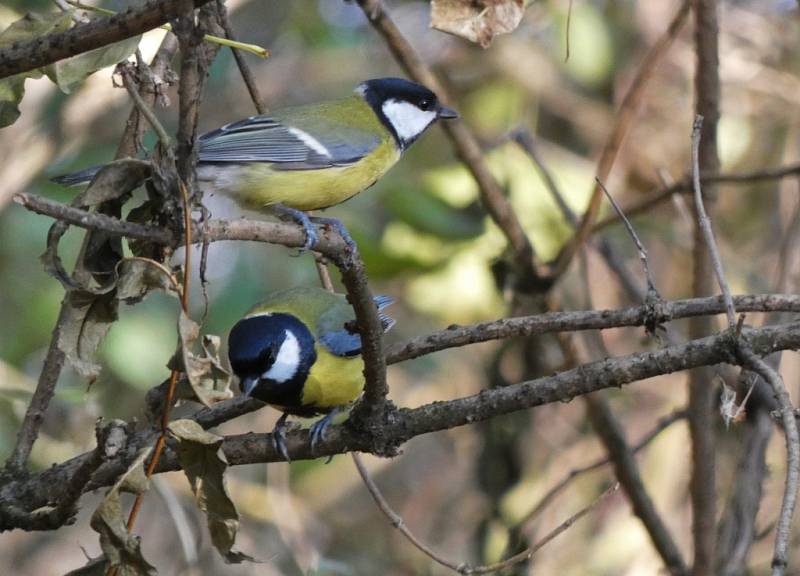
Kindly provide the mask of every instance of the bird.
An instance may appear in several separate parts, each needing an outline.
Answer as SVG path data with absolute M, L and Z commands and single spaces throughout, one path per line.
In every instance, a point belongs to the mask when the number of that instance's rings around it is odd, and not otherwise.
M 304 228 L 306 240 L 302 251 L 314 248 L 318 237 L 312 221 L 335 228 L 352 249 L 356 245 L 339 221 L 333 218 L 309 217 L 305 212 L 329 208 L 347 200 L 371 186 L 393 166 L 426 129 L 441 119 L 453 119 L 459 117 L 455 111 L 441 104 L 435 94 L 425 86 L 400 78 L 387 77 L 367 80 L 357 85 L 350 97 L 274 111 L 270 114 L 253 116 L 227 124 L 199 137 L 197 175 L 199 184 L 204 191 L 217 192 L 231 198 L 244 208 L 295 220 Z M 100 166 L 52 179 L 62 184 L 75 185 L 89 181 L 99 170 Z
M 311 426 L 310 441 L 312 452 L 320 439 L 324 438 L 326 431 L 337 412 L 357 399 L 363 390 L 365 383 L 361 355 L 361 338 L 355 328 L 355 313 L 343 295 L 315 287 L 297 287 L 275 292 L 254 307 L 231 328 L 228 338 L 228 356 L 232 371 L 238 378 L 242 393 L 275 407 L 283 413 L 275 425 L 272 436 L 275 449 L 289 462 L 285 441 L 287 416 L 309 417 L 325 415 Z M 374 300 L 384 333 L 396 323 L 383 310 L 395 301 L 390 296 L 375 296 Z

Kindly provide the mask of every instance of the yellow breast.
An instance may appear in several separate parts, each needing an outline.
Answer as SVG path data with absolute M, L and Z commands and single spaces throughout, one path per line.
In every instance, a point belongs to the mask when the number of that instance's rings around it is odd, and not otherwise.
M 337 357 L 329 353 L 325 347 L 316 345 L 317 359 L 310 371 L 307 379 L 303 388 L 302 405 L 312 405 L 319 408 L 329 408 L 346 405 L 357 399 L 363 390 L 365 382 L 363 375 L 363 362 L 360 356 L 348 358 Z
M 381 177 L 396 163 L 400 156 L 399 150 L 388 139 L 366 157 L 352 165 L 314 170 L 285 171 L 272 169 L 268 164 L 254 164 L 241 168 L 241 174 L 238 178 L 235 185 L 227 187 L 224 192 L 245 207 L 249 209 L 257 210 L 279 203 L 292 208 L 306 211 L 326 208 L 345 201 L 369 187 Z

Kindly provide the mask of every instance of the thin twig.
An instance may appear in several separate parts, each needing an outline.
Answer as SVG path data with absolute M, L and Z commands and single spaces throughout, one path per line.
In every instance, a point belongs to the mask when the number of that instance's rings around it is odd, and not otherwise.
M 595 180 L 610 202 L 624 224 L 629 234 L 636 245 L 646 278 L 648 295 L 653 293 L 656 297 L 660 297 L 655 285 L 650 269 L 646 250 L 644 247 L 631 223 L 605 186 L 600 180 Z
M 618 491 L 619 483 L 615 483 L 591 503 L 568 518 L 544 537 L 538 541 L 527 550 L 521 552 L 504 561 L 498 563 L 485 566 L 477 567 L 466 573 L 469 574 L 483 574 L 503 570 L 530 559 L 533 555 L 546 545 L 564 532 L 580 519 L 596 508 L 599 504 Z
M 439 555 L 415 536 L 405 524 L 401 516 L 393 510 L 369 474 L 358 452 L 352 452 L 351 456 L 362 479 L 368 491 L 380 509 L 387 517 L 395 528 L 415 547 L 437 563 L 457 573 L 466 575 L 479 574 L 485 574 L 502 570 L 528 560 L 539 550 L 567 529 L 579 519 L 587 514 L 603 500 L 617 490 L 618 483 L 606 491 L 591 504 L 569 518 L 532 546 L 504 561 L 488 565 L 478 566 L 472 566 L 466 563 L 457 563 L 444 558 Z
M 610 457 L 605 456 L 589 464 L 573 469 L 545 493 L 533 509 L 529 512 L 519 521 L 518 525 L 526 525 L 536 518 L 554 501 L 556 496 L 569 486 L 575 479 L 587 473 L 603 467 L 611 463 Z M 683 420 L 686 416 L 686 410 L 678 410 L 661 419 L 656 426 L 641 438 L 639 442 L 631 447 L 631 453 L 635 455 L 650 443 L 662 432 L 676 422 Z
M 422 542 L 408 529 L 403 520 L 390 506 L 369 474 L 360 456 L 357 452 L 352 452 L 351 457 L 368 491 L 377 505 L 390 521 L 392 525 L 404 535 L 414 546 L 436 562 L 458 573 L 462 573 L 463 564 L 455 563 L 443 558 Z
M 761 376 L 772 388 L 780 407 L 779 411 L 784 431 L 787 453 L 787 465 L 785 485 L 780 514 L 777 525 L 772 568 L 772 576 L 782 576 L 785 572 L 788 562 L 788 547 L 791 535 L 791 524 L 796 504 L 798 486 L 800 482 L 800 438 L 792 404 L 780 374 L 755 354 L 751 348 L 738 340 L 737 353 L 744 366 Z
M 734 329 L 736 325 L 736 313 L 730 289 L 725 278 L 721 260 L 709 219 L 705 211 L 699 177 L 699 150 L 702 130 L 703 116 L 697 115 L 693 124 L 692 137 L 692 156 L 694 195 L 695 205 L 698 217 L 698 224 L 702 230 L 709 253 L 715 276 L 723 295 L 726 306 L 726 311 L 729 328 Z
M 613 130 L 606 141 L 598 163 L 595 175 L 598 181 L 607 181 L 622 144 L 633 122 L 646 87 L 654 73 L 657 66 L 663 58 L 686 20 L 691 4 L 691 0 L 682 0 L 681 4 L 665 31 L 650 49 L 642 61 L 633 80 L 620 105 Z M 578 230 L 559 256 L 554 273 L 557 277 L 564 272 L 576 253 L 590 233 L 598 214 L 602 195 L 599 186 L 595 186 Z
M 136 107 L 145 118 L 153 129 L 159 139 L 162 146 L 166 151 L 171 145 L 171 139 L 151 109 L 143 99 L 136 87 L 133 80 L 128 63 L 123 63 L 117 66 L 117 71 L 120 73 L 123 80 L 123 84 L 134 102 Z
M 267 110 L 251 70 L 243 55 L 238 48 L 230 47 L 243 80 L 248 90 L 249 94 L 258 114 L 264 114 Z M 235 41 L 235 36 L 228 15 L 227 9 L 223 0 L 217 0 L 217 10 L 219 15 L 220 23 L 228 39 Z

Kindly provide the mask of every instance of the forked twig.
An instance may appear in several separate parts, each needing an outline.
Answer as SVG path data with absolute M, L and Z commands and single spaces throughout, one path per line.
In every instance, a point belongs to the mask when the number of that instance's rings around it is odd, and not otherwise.
M 800 482 L 800 437 L 793 407 L 780 374 L 754 353 L 748 345 L 738 340 L 737 353 L 743 365 L 763 378 L 772 388 L 780 407 L 779 412 L 784 431 L 787 453 L 787 466 L 785 484 L 780 513 L 777 524 L 772 567 L 772 576 L 782 576 L 785 572 L 788 561 L 787 555 L 791 532 L 791 524 L 796 504 L 798 486 Z
M 590 504 L 568 518 L 544 537 L 531 546 L 519 553 L 501 562 L 478 566 L 472 566 L 466 563 L 456 563 L 441 557 L 429 547 L 418 539 L 406 526 L 401 516 L 392 509 L 369 474 L 358 452 L 352 452 L 351 455 L 355 465 L 370 494 L 380 509 L 387 517 L 395 528 L 399 530 L 409 542 L 435 562 L 459 574 L 467 575 L 491 573 L 506 569 L 528 560 L 538 551 L 551 541 L 568 529 L 578 520 L 590 512 L 601 502 L 616 491 L 619 486 L 618 482 L 608 489 Z

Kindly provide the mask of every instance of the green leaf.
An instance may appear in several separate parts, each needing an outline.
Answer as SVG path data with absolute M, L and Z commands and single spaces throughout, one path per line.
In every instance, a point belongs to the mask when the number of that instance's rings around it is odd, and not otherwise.
M 148 489 L 149 485 L 144 469 L 144 462 L 152 449 L 148 448 L 142 451 L 130 467 L 107 493 L 104 499 L 92 515 L 90 526 L 100 534 L 100 544 L 104 555 L 110 566 L 116 566 L 118 576 L 152 576 L 156 574 L 155 568 L 142 557 L 139 537 L 128 532 L 120 498 L 120 491 L 140 493 Z M 85 568 L 91 567 L 94 560 Z
M 71 21 L 71 16 L 69 12 L 63 12 L 60 11 L 41 14 L 35 13 L 28 13 L 18 20 L 9 25 L 0 35 L 0 47 L 8 46 L 15 43 L 24 41 L 53 32 L 58 32 L 63 31 L 70 27 Z
M 142 37 L 137 36 L 66 59 L 57 62 L 48 66 L 44 70 L 48 77 L 65 93 L 69 93 L 83 81 L 86 77 L 103 68 L 114 65 L 129 58 L 135 51 Z
M 228 463 L 221 449 L 223 437 L 205 431 L 195 421 L 183 419 L 174 421 L 169 424 L 170 432 L 179 440 L 178 455 L 182 467 L 189 481 L 191 489 L 201 510 L 206 513 L 209 530 L 213 544 L 228 563 L 240 563 L 244 561 L 256 561 L 251 557 L 233 549 L 239 526 L 239 515 L 225 485 L 224 476 Z
M 387 193 L 383 195 L 383 201 L 397 218 L 405 222 L 420 232 L 429 233 L 448 240 L 468 240 L 481 235 L 484 231 L 484 215 L 478 210 L 471 210 L 467 208 L 459 209 L 454 207 L 424 188 L 411 188 L 393 193 Z
M 0 128 L 8 126 L 14 123 L 20 115 L 20 111 L 18 106 L 24 95 L 24 82 L 31 74 L 18 74 L 13 76 L 0 80 Z
M 46 34 L 67 29 L 71 21 L 69 14 L 62 12 L 54 12 L 43 14 L 29 13 L 13 23 L 0 34 L 0 47 L 8 46 L 14 43 L 31 39 Z M 24 95 L 24 84 L 26 79 L 41 77 L 41 70 L 33 70 L 0 80 L 0 128 L 13 124 L 20 115 L 19 105 Z

